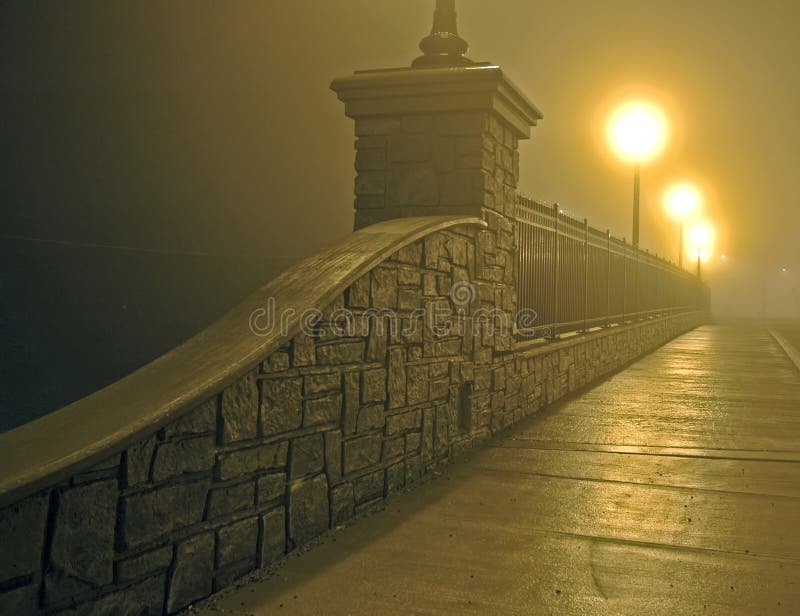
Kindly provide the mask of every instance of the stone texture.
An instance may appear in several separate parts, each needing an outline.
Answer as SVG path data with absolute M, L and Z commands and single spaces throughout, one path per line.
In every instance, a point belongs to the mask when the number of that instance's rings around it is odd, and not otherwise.
M 164 601 L 165 575 L 161 574 L 114 592 L 74 609 L 58 613 L 67 616 L 133 616 L 156 615 L 162 613 Z
M 228 443 L 255 438 L 258 434 L 258 391 L 255 373 L 250 373 L 223 391 L 221 403 L 221 415 L 222 423 L 221 436 L 222 442 Z
M 362 433 L 377 430 L 382 430 L 385 423 L 385 418 L 384 405 L 372 405 L 361 408 L 359 413 L 357 425 L 357 432 Z
M 154 435 L 127 449 L 125 456 L 125 482 L 127 486 L 131 487 L 139 485 L 148 481 L 153 459 L 153 455 L 157 441 Z
M 50 554 L 50 565 L 57 568 L 66 575 L 97 586 L 108 584 L 113 581 L 113 567 L 115 528 L 117 513 L 117 481 L 104 481 L 68 489 L 59 495 Z
M 384 471 L 380 470 L 368 474 L 358 478 L 353 481 L 355 500 L 356 505 L 384 496 Z
M 173 546 L 170 544 L 121 561 L 117 562 L 115 566 L 116 576 L 117 581 L 123 583 L 137 580 L 155 573 L 166 570 L 170 565 L 173 559 Z
M 176 530 L 202 521 L 209 484 L 207 480 L 165 486 L 156 490 L 127 497 L 123 502 L 123 511 L 122 534 L 125 545 L 129 548 L 151 541 L 161 536 L 168 535 Z
M 393 409 L 403 407 L 406 402 L 406 383 L 405 360 L 405 352 L 403 348 L 392 348 L 389 352 L 388 389 L 389 407 Z
M 0 510 L 0 571 L 0 582 L 32 574 L 40 569 L 49 501 L 49 494 L 38 494 L 13 505 Z
M 387 372 L 383 369 L 375 369 L 362 372 L 361 395 L 361 403 L 368 404 L 378 402 L 382 402 L 387 399 L 386 386 L 386 378 Z
M 326 432 L 324 436 L 325 446 L 325 468 L 328 479 L 329 485 L 336 485 L 341 481 L 342 473 L 342 432 L 336 431 Z
M 259 507 L 269 502 L 284 498 L 286 489 L 286 475 L 283 473 L 266 475 L 258 478 L 256 483 L 257 503 Z
M 261 413 L 264 435 L 272 435 L 290 431 L 299 428 L 302 422 L 302 379 L 298 378 L 290 379 L 266 380 L 262 382 L 262 394 Z
M 331 343 L 317 345 L 317 363 L 321 365 L 343 365 L 360 363 L 364 360 L 365 342 L 361 340 L 342 340 Z
M 4 591 L 0 591 L 0 616 L 20 616 L 37 613 L 36 611 L 39 595 L 39 589 L 38 584 L 31 584 L 29 585 Z
M 356 431 L 359 414 L 360 404 L 360 398 L 359 394 L 360 388 L 360 375 L 356 372 L 347 372 L 344 376 L 344 402 L 342 423 L 343 435 L 350 435 Z
M 381 458 L 382 444 L 382 437 L 379 435 L 367 435 L 369 436 L 359 437 L 345 442 L 344 447 L 344 473 L 348 474 L 368 467 L 379 463 Z
M 257 554 L 259 527 L 259 521 L 257 517 L 251 517 L 222 528 L 217 531 L 216 567 L 220 568 L 239 561 L 248 560 L 255 566 Z
M 255 504 L 255 484 L 252 480 L 241 484 L 212 489 L 209 494 L 207 510 L 207 516 L 209 520 L 229 514 L 248 510 L 254 508 Z
M 290 450 L 290 464 L 289 479 L 292 480 L 300 478 L 304 476 L 321 472 L 324 466 L 324 442 L 322 434 L 314 434 L 308 436 L 297 438 L 292 440 Z
M 212 433 L 216 431 L 217 423 L 217 415 L 218 397 L 214 396 L 197 407 L 165 428 L 165 434 L 167 438 L 180 435 Z
M 328 484 L 325 475 L 320 475 L 312 479 L 308 479 L 294 484 L 289 489 L 289 533 L 292 540 L 298 545 L 302 545 L 325 531 L 329 526 L 329 507 Z
M 263 515 L 259 519 L 261 540 L 260 557 L 259 563 L 261 567 L 267 566 L 282 557 L 285 553 L 286 546 L 285 525 L 286 514 L 284 507 L 279 507 Z
M 186 607 L 192 603 L 209 595 L 212 591 L 215 540 L 213 532 L 208 532 L 194 537 L 178 544 L 176 551 L 176 564 L 169 581 L 169 587 L 167 601 L 167 612 L 173 613 Z
M 160 482 L 187 473 L 200 473 L 210 471 L 214 465 L 214 441 L 212 436 L 201 436 L 161 444 L 157 447 L 152 471 L 153 481 Z
M 335 487 L 331 491 L 331 522 L 332 526 L 340 526 L 353 517 L 355 510 L 355 502 L 354 489 L 352 483 L 346 483 Z
M 338 393 L 319 398 L 305 401 L 305 407 L 303 423 L 304 427 L 310 427 L 318 425 L 329 424 L 333 423 L 338 424 L 340 421 L 342 409 L 342 395 Z
M 306 376 L 304 380 L 304 389 L 303 394 L 307 397 L 329 392 L 339 390 L 341 386 L 341 378 L 338 372 L 329 372 L 331 373 L 315 374 Z
M 262 445 L 219 455 L 218 459 L 217 474 L 218 478 L 223 481 L 237 478 L 263 471 L 285 467 L 287 462 L 288 448 L 288 442 L 281 442 L 276 444 Z

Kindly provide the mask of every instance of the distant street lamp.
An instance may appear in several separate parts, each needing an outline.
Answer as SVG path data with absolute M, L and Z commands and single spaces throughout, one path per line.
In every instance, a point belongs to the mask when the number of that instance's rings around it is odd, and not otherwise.
M 656 157 L 663 149 L 667 140 L 667 120 L 662 110 L 647 101 L 628 101 L 616 109 L 610 117 L 607 126 L 607 137 L 614 153 L 623 160 L 634 165 L 633 228 L 633 246 L 638 247 L 639 241 L 640 166 Z
M 709 257 L 713 235 L 713 228 L 706 222 L 701 222 L 694 225 L 689 232 L 689 239 L 696 252 L 697 262 L 697 277 L 701 280 L 701 262 Z
M 678 259 L 679 267 L 683 268 L 684 248 L 684 224 L 688 218 L 697 212 L 701 205 L 702 201 L 702 197 L 700 191 L 693 185 L 687 182 L 681 182 L 671 186 L 664 192 L 664 202 L 671 217 L 679 221 L 680 228 L 679 235 L 679 257 Z

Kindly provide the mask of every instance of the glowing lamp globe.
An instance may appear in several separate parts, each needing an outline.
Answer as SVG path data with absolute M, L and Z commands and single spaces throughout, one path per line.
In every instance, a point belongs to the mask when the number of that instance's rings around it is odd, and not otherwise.
M 617 108 L 610 117 L 606 129 L 608 140 L 615 154 L 622 159 L 628 162 L 637 164 L 647 162 L 654 158 L 664 149 L 668 137 L 667 120 L 660 108 L 646 101 L 630 101 Z

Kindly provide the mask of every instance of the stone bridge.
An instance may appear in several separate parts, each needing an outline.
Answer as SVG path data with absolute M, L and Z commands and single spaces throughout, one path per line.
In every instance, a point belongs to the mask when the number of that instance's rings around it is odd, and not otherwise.
M 274 577 L 264 601 L 290 606 L 289 594 L 303 595 L 307 613 L 396 613 L 428 594 L 431 614 L 450 599 L 452 612 L 487 607 L 483 589 L 535 588 L 537 593 L 493 605 L 499 611 L 529 613 L 528 605 L 590 607 L 594 599 L 573 596 L 590 578 L 571 578 L 566 565 L 593 557 L 593 581 L 607 600 L 622 590 L 613 581 L 614 567 L 641 567 L 642 577 L 629 583 L 647 585 L 657 544 L 684 532 L 693 556 L 735 545 L 771 560 L 776 573 L 795 545 L 787 538 L 760 549 L 736 533 L 736 520 L 724 519 L 726 502 L 702 492 L 695 503 L 683 503 L 669 487 L 631 488 L 677 469 L 672 483 L 694 489 L 733 481 L 684 463 L 705 456 L 703 447 L 748 451 L 742 474 L 758 467 L 761 444 L 711 440 L 704 444 L 676 437 L 634 439 L 677 429 L 664 418 L 680 409 L 694 434 L 733 429 L 715 416 L 719 406 L 669 402 L 696 375 L 688 360 L 705 362 L 707 380 L 694 381 L 697 389 L 743 379 L 747 371 L 719 372 L 714 368 L 741 339 L 779 367 L 780 385 L 796 396 L 790 369 L 761 333 L 736 338 L 734 330 L 701 329 L 648 361 L 652 375 L 639 382 L 640 366 L 546 415 L 540 424 L 519 423 L 615 373 L 639 358 L 709 320 L 706 289 L 687 273 L 623 244 L 623 310 L 612 315 L 611 239 L 605 275 L 606 311 L 589 320 L 590 234 L 570 240 L 586 267 L 560 287 L 577 315 L 568 325 L 554 317 L 549 336 L 524 337 L 519 327 L 520 268 L 525 266 L 516 219 L 519 143 L 542 116 L 496 65 L 466 61 L 447 2 L 442 1 L 435 28 L 414 68 L 358 73 L 332 83 L 356 129 L 355 228 L 352 236 L 291 268 L 188 342 L 108 388 L 0 437 L 0 614 L 172 614 L 253 573 L 281 563 L 319 538 L 385 507 L 388 499 L 406 521 L 398 526 L 391 512 L 357 523 L 331 564 L 362 556 L 380 588 L 358 599 L 339 590 L 363 574 L 363 569 L 320 568 L 331 547 L 299 559 L 286 570 L 310 589 L 306 594 Z M 474 452 L 473 462 L 453 467 L 453 486 L 436 497 L 436 482 L 403 496 L 399 495 Z M 416 577 L 411 598 L 380 576 L 397 566 L 397 583 L 427 564 L 437 572 Z M 726 531 L 709 542 L 699 529 L 705 515 L 718 516 Z M 790 515 L 793 501 L 774 501 L 777 523 Z M 712 470 L 745 454 L 715 455 Z M 646 293 L 640 272 L 658 271 Z M 667 552 L 676 569 L 683 553 Z M 555 212 L 556 265 L 560 218 Z M 424 509 L 439 520 L 418 520 Z

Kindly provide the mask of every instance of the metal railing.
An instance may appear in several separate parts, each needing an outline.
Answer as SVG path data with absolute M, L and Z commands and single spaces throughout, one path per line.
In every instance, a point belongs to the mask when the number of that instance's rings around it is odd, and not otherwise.
M 518 195 L 516 206 L 516 232 L 518 236 L 517 280 L 518 310 L 518 334 L 521 338 L 556 337 L 560 334 L 640 320 L 673 313 L 708 308 L 710 296 L 708 288 L 694 275 L 661 258 L 650 254 L 612 236 L 610 231 L 600 231 L 589 226 L 587 220 L 580 221 L 560 212 L 557 205 L 549 206 Z

